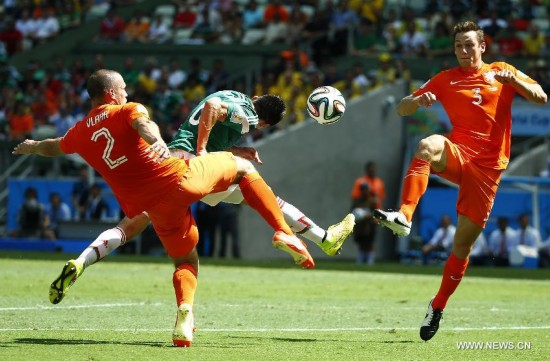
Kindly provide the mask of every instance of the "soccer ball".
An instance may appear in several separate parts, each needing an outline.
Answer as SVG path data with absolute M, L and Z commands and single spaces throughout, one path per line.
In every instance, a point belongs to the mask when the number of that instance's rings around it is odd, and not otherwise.
M 307 100 L 307 109 L 309 116 L 316 120 L 320 124 L 325 125 L 332 124 L 340 120 L 344 113 L 346 104 L 344 97 L 338 89 L 330 86 L 322 86 L 313 90 Z

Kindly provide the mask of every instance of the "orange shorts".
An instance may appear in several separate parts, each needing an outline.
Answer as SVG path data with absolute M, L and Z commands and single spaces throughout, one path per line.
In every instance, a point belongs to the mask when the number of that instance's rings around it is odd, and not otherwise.
M 432 170 L 433 173 L 458 185 L 459 189 L 457 203 L 457 213 L 467 217 L 473 222 L 483 228 L 484 228 L 490 214 L 499 184 L 501 176 L 503 170 L 482 167 L 474 163 L 461 151 L 460 146 L 445 138 L 447 154 L 447 163 L 446 168 L 443 172 L 439 173 Z
M 166 190 L 151 207 L 147 207 L 147 213 L 169 257 L 178 257 L 186 255 L 192 251 L 198 242 L 198 231 L 190 210 L 190 205 L 210 193 L 226 190 L 235 180 L 237 175 L 237 166 L 232 154 L 228 152 L 215 152 L 189 160 L 187 169 L 182 172 L 179 185 Z

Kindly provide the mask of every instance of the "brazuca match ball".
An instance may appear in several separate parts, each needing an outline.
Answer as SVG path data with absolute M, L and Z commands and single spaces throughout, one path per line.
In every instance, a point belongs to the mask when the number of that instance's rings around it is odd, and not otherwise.
M 345 111 L 346 103 L 344 97 L 338 89 L 330 86 L 321 86 L 312 91 L 307 100 L 307 109 L 309 116 L 316 120 L 320 124 L 325 125 L 332 124 L 341 119 Z

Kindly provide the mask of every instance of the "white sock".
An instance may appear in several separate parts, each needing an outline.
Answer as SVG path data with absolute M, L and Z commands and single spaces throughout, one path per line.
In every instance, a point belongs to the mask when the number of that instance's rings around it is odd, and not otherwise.
M 322 243 L 327 234 L 325 230 L 317 225 L 310 219 L 303 214 L 300 210 L 278 197 L 277 198 L 278 204 L 284 215 L 284 219 L 291 228 L 293 232 L 302 236 L 308 240 L 318 244 Z
M 114 250 L 126 242 L 126 236 L 123 230 L 119 226 L 105 231 L 98 236 L 80 255 L 77 259 L 77 262 L 83 263 L 85 269 L 86 268 L 102 259 Z

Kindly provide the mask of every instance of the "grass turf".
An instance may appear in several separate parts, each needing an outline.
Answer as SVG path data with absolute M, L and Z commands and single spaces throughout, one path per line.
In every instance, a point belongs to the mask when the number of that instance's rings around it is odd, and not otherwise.
M 60 305 L 50 305 L 47 295 L 49 284 L 59 273 L 67 255 L 0 252 L 0 360 L 251 360 L 510 360 L 547 360 L 550 353 L 550 318 L 547 305 L 550 298 L 550 270 L 471 268 L 446 309 L 440 331 L 429 343 L 422 342 L 417 335 L 428 302 L 440 284 L 441 267 L 415 267 L 384 263 L 367 269 L 344 262 L 319 262 L 316 271 L 296 269 L 290 262 L 245 262 L 204 260 L 201 267 L 195 309 L 197 332 L 191 349 L 171 348 L 171 332 L 175 315 L 175 301 L 171 281 L 172 267 L 165 258 L 145 258 L 115 256 L 86 270 Z M 460 342 L 476 342 L 477 350 L 460 350 Z

